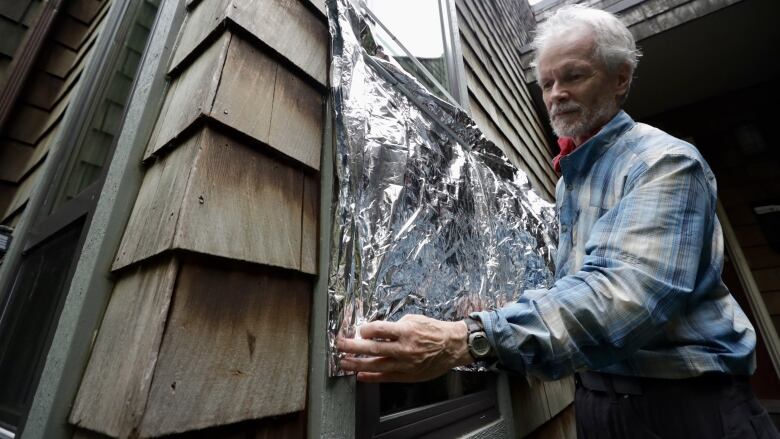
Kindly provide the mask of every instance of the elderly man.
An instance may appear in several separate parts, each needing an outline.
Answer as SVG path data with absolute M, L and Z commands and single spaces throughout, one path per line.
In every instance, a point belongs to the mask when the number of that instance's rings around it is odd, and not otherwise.
M 639 56 L 631 33 L 614 15 L 598 10 L 575 6 L 565 7 L 540 26 L 535 41 L 537 74 L 552 126 L 559 139 L 561 153 L 553 163 L 562 176 L 555 191 L 560 221 L 560 241 L 556 264 L 556 282 L 550 289 L 526 291 L 519 301 L 502 309 L 475 313 L 464 321 L 444 322 L 420 316 L 407 316 L 398 322 L 374 322 L 361 327 L 362 340 L 339 339 L 339 349 L 363 356 L 349 356 L 340 363 L 344 369 L 356 371 L 362 381 L 420 381 L 437 377 L 453 367 L 479 360 L 496 361 L 499 368 L 556 379 L 577 372 L 575 407 L 579 437 L 662 438 L 780 437 L 751 392 L 746 378 L 755 371 L 755 332 L 721 279 L 723 241 L 716 213 L 716 183 L 710 168 L 694 147 L 651 126 L 635 123 L 622 109 Z

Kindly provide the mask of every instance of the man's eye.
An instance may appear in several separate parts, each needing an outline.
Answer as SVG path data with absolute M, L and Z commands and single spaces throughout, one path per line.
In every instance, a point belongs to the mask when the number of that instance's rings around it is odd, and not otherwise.
M 542 83 L 542 89 L 545 90 L 550 90 L 552 87 L 552 81 L 547 81 Z

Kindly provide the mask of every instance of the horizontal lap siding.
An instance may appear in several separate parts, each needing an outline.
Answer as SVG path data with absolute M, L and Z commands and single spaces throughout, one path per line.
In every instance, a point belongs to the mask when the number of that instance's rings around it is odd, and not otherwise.
M 515 164 L 526 172 L 535 188 L 548 199 L 552 199 L 557 178 L 550 165 L 551 157 L 540 119 L 535 110 L 523 76 L 519 58 L 519 49 L 527 36 L 525 32 L 512 29 L 518 22 L 506 18 L 517 5 L 501 2 L 481 2 L 473 0 L 457 0 L 456 6 L 471 106 L 480 126 L 485 132 L 487 137 L 501 147 Z
M 0 41 L 0 89 L 2 89 L 9 73 L 9 68 L 12 64 L 13 60 L 19 55 L 18 51 L 41 12 L 43 4 L 42 0 L 14 0 L 0 2 L 0 34 L 3 38 Z
M 118 280 L 70 419 L 88 437 L 88 429 L 119 438 L 133 433 L 145 438 L 191 432 L 192 437 L 215 437 L 250 434 L 255 437 L 303 437 L 310 310 L 313 279 L 317 265 L 320 151 L 322 144 L 327 53 L 327 25 L 320 0 L 203 0 L 190 3 L 169 70 L 170 83 L 142 163 L 147 170 L 113 265 Z M 175 267 L 175 282 L 164 288 L 138 288 L 130 298 L 122 292 L 122 285 L 136 285 L 161 267 Z M 118 353 L 113 344 L 134 346 Z M 118 371 L 114 379 L 103 378 L 108 370 Z M 140 342 L 147 336 L 154 342 Z
M 0 208 L 0 222 L 10 224 L 20 217 L 40 175 L 39 170 L 48 154 L 72 95 L 78 83 L 111 2 L 95 2 L 91 0 L 72 0 L 59 15 L 25 86 L 0 136 Z
M 529 43 L 533 15 L 522 2 L 507 0 L 488 2 L 473 0 L 456 0 L 465 69 L 472 115 L 487 137 L 504 150 L 510 160 L 527 173 L 532 184 L 545 198 L 552 201 L 557 177 L 551 166 L 551 153 L 541 119 L 533 103 L 520 60 L 520 48 Z M 554 382 L 526 381 L 523 377 L 511 380 L 511 389 L 516 433 L 522 436 L 531 434 L 537 437 L 554 433 L 554 437 L 574 437 L 569 415 L 555 417 L 560 413 L 567 413 L 573 399 L 573 382 L 570 378 Z

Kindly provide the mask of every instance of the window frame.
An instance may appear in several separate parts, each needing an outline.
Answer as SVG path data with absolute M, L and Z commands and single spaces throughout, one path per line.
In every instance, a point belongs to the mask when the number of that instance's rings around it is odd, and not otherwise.
M 484 390 L 432 404 L 421 406 L 382 416 L 380 412 L 380 386 L 376 384 L 357 383 L 355 391 L 355 434 L 357 438 L 398 439 L 417 437 L 424 434 L 433 437 L 451 437 L 455 435 L 464 435 L 479 428 L 501 419 L 497 386 L 498 376 L 490 372 L 484 372 L 491 374 L 488 385 Z M 440 25 L 443 39 L 445 64 L 448 77 L 449 87 L 445 88 L 411 53 L 367 6 L 363 5 L 368 16 L 391 37 L 415 66 L 449 98 L 450 102 L 470 114 L 466 75 L 461 47 L 455 0 L 438 0 Z
M 358 383 L 356 389 L 356 397 L 359 402 L 356 406 L 356 438 L 391 439 L 408 439 L 422 436 L 446 438 L 465 435 L 477 429 L 500 419 L 497 385 L 498 378 L 490 372 L 482 372 L 491 374 L 487 388 L 477 392 L 439 402 L 384 415 L 380 413 L 380 384 Z
M 444 56 L 446 69 L 450 87 L 443 86 L 435 77 L 395 36 L 374 13 L 366 4 L 362 5 L 364 11 L 372 21 L 391 37 L 408 58 L 426 77 L 430 81 L 447 97 L 450 102 L 468 112 L 468 95 L 463 57 L 460 42 L 457 20 L 457 14 L 454 0 L 438 0 L 439 21 L 444 49 Z

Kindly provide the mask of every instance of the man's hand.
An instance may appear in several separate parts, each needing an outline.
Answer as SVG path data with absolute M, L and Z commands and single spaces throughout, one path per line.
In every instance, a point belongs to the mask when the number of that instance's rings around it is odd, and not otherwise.
M 360 326 L 361 339 L 338 339 L 337 346 L 340 351 L 350 354 L 361 354 L 369 357 L 357 357 L 349 356 L 341 360 L 340 365 L 343 369 L 358 372 L 358 380 L 369 382 L 413 382 L 426 381 L 437 377 L 447 372 L 454 367 L 472 363 L 474 359 L 469 352 L 467 340 L 468 330 L 464 321 L 445 322 L 419 315 L 406 315 L 397 322 L 387 322 L 377 321 Z

